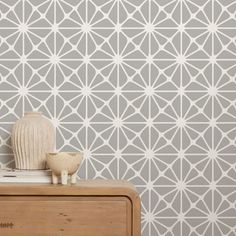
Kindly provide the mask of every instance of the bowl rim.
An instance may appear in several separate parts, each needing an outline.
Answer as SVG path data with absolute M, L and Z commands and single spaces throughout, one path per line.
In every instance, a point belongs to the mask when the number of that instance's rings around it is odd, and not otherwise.
M 77 152 L 48 152 L 45 154 L 56 155 L 60 153 L 62 153 L 65 154 L 63 153 L 70 154 L 82 154 L 84 153 L 79 151 Z
M 69 158 L 67 159 L 72 158 L 72 159 L 75 158 L 80 158 L 84 159 L 84 154 L 82 152 L 60 152 L 56 153 L 58 152 L 53 152 L 49 153 L 46 153 L 46 158 L 47 160 L 52 159 L 65 158 Z M 67 156 L 59 155 L 58 157 L 58 153 L 62 153 L 64 154 L 65 153 L 67 154 Z

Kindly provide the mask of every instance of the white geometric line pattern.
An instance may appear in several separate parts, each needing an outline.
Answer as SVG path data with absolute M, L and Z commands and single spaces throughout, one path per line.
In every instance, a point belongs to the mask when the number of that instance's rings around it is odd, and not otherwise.
M 81 178 L 126 179 L 134 183 L 139 191 L 142 199 L 142 236 L 164 235 L 169 236 L 214 236 L 223 235 L 236 236 L 236 58 L 236 0 L 63 0 L 0 0 L 0 166 L 14 166 L 10 138 L 12 125 L 26 110 L 39 110 L 52 120 L 56 128 L 57 146 L 58 150 L 84 150 L 86 159 L 79 173 Z

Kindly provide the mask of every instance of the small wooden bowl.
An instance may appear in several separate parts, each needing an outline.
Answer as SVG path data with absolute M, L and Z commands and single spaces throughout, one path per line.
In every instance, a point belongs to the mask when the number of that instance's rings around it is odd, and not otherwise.
M 68 181 L 68 176 L 71 176 L 71 184 L 75 184 L 76 182 L 76 178 L 78 169 L 83 159 L 83 153 L 79 152 L 50 152 L 52 153 L 47 153 L 46 158 L 48 167 L 52 170 L 52 180 L 53 184 L 58 184 L 58 177 L 61 176 L 61 181 L 63 185 L 67 185 Z

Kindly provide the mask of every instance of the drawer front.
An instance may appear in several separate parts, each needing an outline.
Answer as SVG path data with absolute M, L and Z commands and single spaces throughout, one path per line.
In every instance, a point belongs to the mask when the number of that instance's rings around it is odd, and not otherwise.
M 91 236 L 131 236 L 131 204 L 128 198 L 124 197 L 63 197 L 57 196 L 23 197 L 0 197 L 0 235 L 9 236 Z

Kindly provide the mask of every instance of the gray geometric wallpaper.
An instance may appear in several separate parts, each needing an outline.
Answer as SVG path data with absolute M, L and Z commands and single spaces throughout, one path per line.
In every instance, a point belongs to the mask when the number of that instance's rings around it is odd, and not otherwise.
M 127 179 L 136 185 L 142 199 L 142 236 L 211 236 L 236 236 L 236 0 L 0 0 L 0 159 L 3 167 L 14 165 L 10 137 L 12 124 L 21 117 L 24 111 L 39 110 L 46 116 L 52 120 L 57 130 L 57 150 L 83 150 L 86 158 L 79 173 L 81 178 Z

